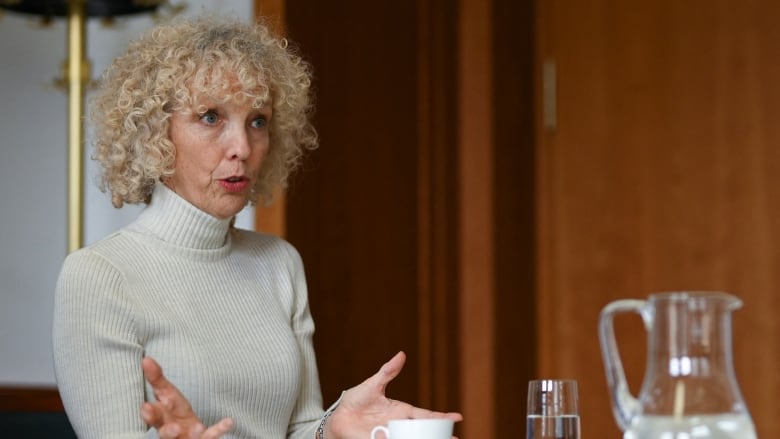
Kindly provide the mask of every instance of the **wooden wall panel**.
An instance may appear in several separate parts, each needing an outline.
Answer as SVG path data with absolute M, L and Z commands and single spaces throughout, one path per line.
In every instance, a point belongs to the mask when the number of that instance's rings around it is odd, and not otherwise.
M 744 299 L 745 307 L 734 315 L 735 363 L 743 393 L 756 421 L 759 437 L 776 437 L 780 431 L 773 418 L 780 380 L 773 366 L 780 358 L 780 332 L 774 315 L 778 310 L 776 265 L 780 244 L 777 236 L 778 190 L 780 91 L 776 79 L 780 71 L 777 21 L 780 17 L 780 5 L 771 1 L 751 1 L 737 7 L 731 2 L 616 1 L 604 0 L 593 2 L 541 2 L 539 65 L 548 57 L 558 62 L 558 129 L 539 133 L 540 261 L 539 318 L 540 372 L 573 376 L 581 381 L 584 435 L 616 436 L 598 349 L 596 326 L 599 311 L 608 301 L 628 297 L 642 297 L 657 290 L 712 289 L 731 291 Z M 623 356 L 635 388 L 641 379 L 644 365 L 645 334 L 639 324 L 623 328 Z
M 317 71 L 317 125 L 323 140 L 288 193 L 287 222 L 288 238 L 301 250 L 308 272 L 312 307 L 318 329 L 316 340 L 326 400 L 368 374 L 395 344 L 410 350 L 408 370 L 389 388 L 391 395 L 434 409 L 462 411 L 467 419 L 456 428 L 460 437 L 508 437 L 516 434 L 518 416 L 523 419 L 527 381 L 535 375 L 535 296 L 533 98 L 533 2 L 466 0 L 455 7 L 448 0 L 424 0 L 388 4 L 348 1 L 323 3 L 287 1 L 286 11 L 289 36 L 299 43 Z M 405 315 L 389 326 L 372 305 L 377 301 L 384 312 Z
M 535 178 L 536 174 L 534 124 L 534 62 L 535 18 L 533 1 L 493 0 L 492 28 L 493 72 L 491 82 L 494 112 L 493 117 L 493 228 L 494 232 L 495 314 L 492 319 L 495 337 L 494 403 L 495 407 L 494 421 L 495 438 L 523 437 L 516 429 L 525 412 L 528 381 L 538 377 L 535 360 L 537 348 L 536 323 L 536 266 Z
M 459 223 L 457 212 L 459 200 L 457 192 L 453 190 L 457 185 L 457 167 L 460 159 L 453 149 L 458 137 L 452 126 L 457 114 L 456 77 L 452 74 L 456 69 L 457 42 L 455 37 L 457 11 L 449 6 L 449 0 L 418 1 L 417 66 L 418 95 L 416 104 L 418 133 L 417 146 L 417 193 L 418 289 L 417 293 L 420 355 L 419 405 L 426 407 L 440 407 L 447 410 L 462 410 L 461 401 L 462 389 L 458 381 L 460 345 L 457 293 L 459 289 L 458 266 L 459 253 L 457 235 Z
M 288 33 L 315 67 L 317 96 L 316 124 L 321 137 L 321 148 L 312 154 L 288 192 L 288 239 L 300 249 L 307 269 L 312 309 L 318 329 L 315 338 L 325 399 L 334 400 L 342 390 L 365 379 L 399 349 L 408 352 L 407 369 L 389 386 L 388 395 L 415 403 L 434 396 L 428 384 L 420 382 L 427 376 L 451 377 L 455 363 L 421 353 L 422 334 L 429 330 L 440 331 L 432 320 L 437 314 L 446 327 L 448 316 L 456 315 L 455 304 L 437 299 L 432 291 L 420 292 L 427 284 L 420 279 L 426 264 L 420 262 L 421 233 L 448 232 L 446 223 L 433 232 L 420 225 L 421 210 L 420 189 L 422 163 L 420 153 L 420 83 L 418 65 L 420 8 L 416 1 L 367 3 L 359 1 L 324 2 L 308 1 L 287 1 Z M 447 346 L 438 346 L 443 355 L 449 355 Z M 420 297 L 430 297 L 431 303 L 420 303 Z M 445 410 L 446 401 L 434 404 Z M 423 363 L 432 370 L 422 371 Z
M 494 111 L 492 85 L 493 66 L 492 37 L 492 1 L 462 1 L 459 17 L 459 52 L 458 69 L 459 117 L 457 126 L 459 137 L 459 233 L 461 290 L 459 295 L 462 310 L 460 338 L 462 342 L 460 355 L 463 399 L 462 404 L 464 437 L 496 437 L 494 417 L 497 385 L 495 374 L 496 364 L 496 348 L 494 317 L 496 312 L 495 293 L 495 233 L 493 220 L 494 210 L 494 137 L 492 120 Z

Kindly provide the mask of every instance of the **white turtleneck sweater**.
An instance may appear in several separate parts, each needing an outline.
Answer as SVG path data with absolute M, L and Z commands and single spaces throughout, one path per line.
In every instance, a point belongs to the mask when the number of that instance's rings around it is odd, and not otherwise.
M 277 237 L 231 228 L 229 220 L 218 220 L 185 201 L 163 185 L 156 186 L 150 203 L 132 224 L 90 246 L 71 253 L 65 261 L 57 284 L 53 330 L 55 367 L 58 385 L 69 418 L 80 439 L 119 439 L 158 438 L 156 431 L 147 427 L 139 415 L 142 401 L 155 399 L 141 371 L 141 357 L 150 356 L 160 363 L 166 376 L 184 393 L 203 422 L 209 426 L 224 417 L 232 417 L 236 423 L 227 438 L 312 439 L 323 411 L 312 339 L 314 328 L 308 305 L 306 284 L 301 260 L 293 246 Z

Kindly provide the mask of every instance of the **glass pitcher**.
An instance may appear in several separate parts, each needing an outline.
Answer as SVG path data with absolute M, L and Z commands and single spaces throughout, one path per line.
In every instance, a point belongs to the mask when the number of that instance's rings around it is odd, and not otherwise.
M 717 292 L 672 292 L 649 295 L 648 300 L 620 300 L 610 303 L 602 310 L 599 321 L 599 334 L 602 354 L 615 418 L 626 439 L 756 439 L 755 428 L 740 392 L 733 368 L 731 313 L 742 305 L 741 300 L 729 294 Z M 647 333 L 647 361 L 643 383 L 638 398 L 630 393 L 618 350 L 612 320 L 617 313 L 636 312 L 642 317 Z

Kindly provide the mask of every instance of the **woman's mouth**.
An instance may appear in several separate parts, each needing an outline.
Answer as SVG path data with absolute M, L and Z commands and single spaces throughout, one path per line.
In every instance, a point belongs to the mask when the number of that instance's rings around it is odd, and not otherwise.
M 219 180 L 219 183 L 226 191 L 235 193 L 237 192 L 241 192 L 248 188 L 250 181 L 248 177 L 242 176 L 232 176 L 227 178 Z

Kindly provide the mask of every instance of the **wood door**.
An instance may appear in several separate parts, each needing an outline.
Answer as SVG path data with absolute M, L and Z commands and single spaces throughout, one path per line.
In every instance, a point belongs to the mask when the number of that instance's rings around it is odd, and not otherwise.
M 457 256 L 454 223 L 447 222 L 455 208 L 453 193 L 456 156 L 446 149 L 455 143 L 446 127 L 452 126 L 454 80 L 440 72 L 453 72 L 454 10 L 439 6 L 443 0 L 375 2 L 352 0 L 333 2 L 287 0 L 285 7 L 288 34 L 315 68 L 316 111 L 315 120 L 322 146 L 311 154 L 289 189 L 287 199 L 287 237 L 299 249 L 306 266 L 312 311 L 317 325 L 315 341 L 325 401 L 334 401 L 341 391 L 367 378 L 398 350 L 406 350 L 408 361 L 403 373 L 388 388 L 389 397 L 441 410 L 458 410 L 457 314 L 455 263 Z
M 460 437 L 480 439 L 511 437 L 523 428 L 527 382 L 535 373 L 535 313 L 533 109 L 533 1 L 508 0 L 411 0 L 391 2 L 288 0 L 285 4 L 289 37 L 298 43 L 315 67 L 318 110 L 315 121 L 321 135 L 321 149 L 315 151 L 287 194 L 287 236 L 300 250 L 307 268 L 312 309 L 318 329 L 315 339 L 325 399 L 333 400 L 344 387 L 364 378 L 394 349 L 407 348 L 410 361 L 402 375 L 388 389 L 390 396 L 433 409 L 462 411 L 466 419 L 455 428 Z
M 744 308 L 734 314 L 734 355 L 738 380 L 761 437 L 778 437 L 780 427 L 775 420 L 780 380 L 776 367 L 780 358 L 780 327 L 777 323 L 780 251 L 780 84 L 780 3 L 773 0 L 735 2 L 728 0 L 703 1 L 615 0 L 571 1 L 547 0 L 538 2 L 538 34 L 537 73 L 554 64 L 557 75 L 557 120 L 538 117 L 539 275 L 539 370 L 542 375 L 571 376 L 581 381 L 582 427 L 586 437 L 618 437 L 610 406 L 599 351 L 596 328 L 599 311 L 608 301 L 667 290 L 710 289 L 730 291 L 744 300 Z M 621 321 L 619 341 L 632 388 L 636 392 L 644 372 L 645 336 L 639 321 Z M 540 92 L 537 109 L 545 106 Z

